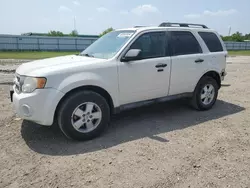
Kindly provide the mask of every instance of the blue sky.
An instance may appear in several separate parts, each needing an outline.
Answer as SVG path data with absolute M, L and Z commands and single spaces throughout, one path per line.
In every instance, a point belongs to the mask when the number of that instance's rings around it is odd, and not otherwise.
M 108 27 L 118 28 L 131 27 L 137 25 L 159 25 L 162 21 L 200 23 L 205 24 L 209 27 L 215 29 L 220 33 L 224 35 L 228 34 L 229 26 L 231 26 L 233 32 L 239 31 L 243 33 L 250 33 L 250 0 L 192 0 L 134 0 L 59 0 L 0 0 L 0 34 L 18 34 L 26 32 L 47 32 L 50 30 L 59 30 L 67 34 L 74 29 L 74 16 L 76 19 L 76 27 L 79 33 L 84 34 L 98 34 Z

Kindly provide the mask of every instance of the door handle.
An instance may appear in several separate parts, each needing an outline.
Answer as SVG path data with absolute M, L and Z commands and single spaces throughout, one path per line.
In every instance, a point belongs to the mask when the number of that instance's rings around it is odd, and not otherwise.
M 157 72 L 163 72 L 165 70 L 163 69 L 158 69 Z
M 201 63 L 205 61 L 202 59 L 198 59 L 194 61 L 196 62 L 194 63 Z
M 163 68 L 167 66 L 167 64 L 160 63 L 155 66 L 157 68 Z

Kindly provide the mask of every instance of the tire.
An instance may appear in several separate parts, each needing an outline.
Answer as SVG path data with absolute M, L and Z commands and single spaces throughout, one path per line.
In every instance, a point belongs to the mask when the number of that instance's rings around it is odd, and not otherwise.
M 85 90 L 87 91 L 80 91 L 72 94 L 63 101 L 63 103 L 59 109 L 57 119 L 58 117 L 58 124 L 61 130 L 68 138 L 81 141 L 90 140 L 100 135 L 105 129 L 108 125 L 110 120 L 110 108 L 107 102 L 104 97 L 99 94 L 95 92 Z
M 191 100 L 191 104 L 194 108 L 198 110 L 203 111 L 211 109 L 214 105 L 217 99 L 219 87 L 216 81 L 216 80 L 211 77 L 207 76 L 204 76 L 199 82 L 196 87 Z M 210 94 L 213 92 L 209 92 L 211 89 L 212 87 L 214 91 L 214 94 Z M 204 91 L 207 90 L 208 92 L 208 94 Z M 209 96 L 207 97 L 203 98 L 205 97 L 203 96 Z M 211 97 L 210 99 L 208 98 Z M 206 88 L 208 89 L 205 89 Z M 207 98 L 209 99 L 206 99 Z

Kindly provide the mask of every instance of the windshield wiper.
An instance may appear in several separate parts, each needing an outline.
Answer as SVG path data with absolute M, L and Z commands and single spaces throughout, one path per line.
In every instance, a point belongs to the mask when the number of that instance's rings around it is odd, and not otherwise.
M 80 56 L 93 57 L 95 56 L 92 55 L 87 53 L 85 54 L 79 54 Z

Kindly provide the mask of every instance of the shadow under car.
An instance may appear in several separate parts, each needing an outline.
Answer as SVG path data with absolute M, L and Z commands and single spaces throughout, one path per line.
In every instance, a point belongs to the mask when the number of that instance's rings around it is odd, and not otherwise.
M 41 126 L 31 122 L 23 121 L 21 129 L 21 134 L 29 148 L 36 152 L 48 155 L 57 155 L 61 156 L 70 155 L 81 154 L 109 148 L 120 144 L 147 137 L 162 142 L 169 142 L 169 140 L 156 136 L 161 133 L 165 133 L 180 129 L 184 129 L 188 127 L 197 125 L 201 123 L 220 118 L 243 111 L 243 107 L 230 103 L 218 100 L 213 108 L 208 111 L 198 111 L 190 109 L 186 104 L 185 100 L 179 100 L 177 101 L 173 101 L 151 105 L 126 111 L 112 117 L 110 125 L 107 131 L 99 137 L 89 141 L 79 142 L 67 139 L 61 132 L 57 126 L 47 127 Z

